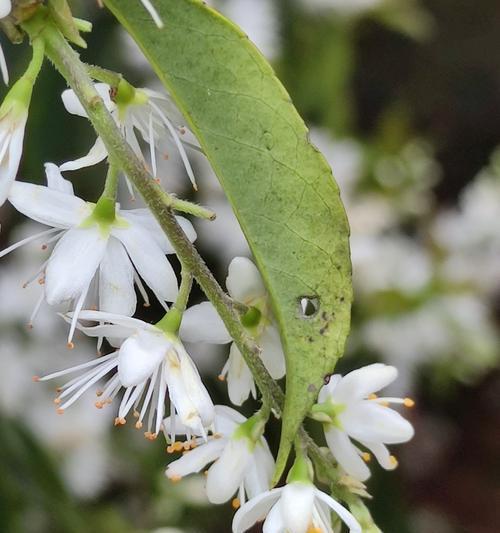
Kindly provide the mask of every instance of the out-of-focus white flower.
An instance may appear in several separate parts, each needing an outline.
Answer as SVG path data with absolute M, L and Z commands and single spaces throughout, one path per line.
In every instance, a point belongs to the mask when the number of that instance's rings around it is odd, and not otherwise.
M 47 365 L 62 364 L 87 358 L 83 345 L 73 351 L 64 353 L 54 350 L 54 344 L 63 339 L 59 328 L 49 327 L 50 333 L 44 332 L 35 339 L 15 334 L 11 326 L 8 331 L 3 331 L 0 349 L 0 358 L 5 366 L 0 376 L 0 410 L 7 416 L 12 418 L 19 417 L 25 425 L 43 445 L 48 447 L 57 458 L 62 470 L 62 475 L 70 491 L 81 497 L 95 497 L 109 480 L 111 471 L 111 462 L 108 437 L 108 431 L 111 412 L 103 413 L 103 417 L 95 417 L 95 411 L 91 405 L 81 404 L 77 406 L 73 417 L 64 420 L 53 412 L 51 397 L 54 392 L 47 387 L 38 386 L 32 382 L 31 376 Z M 54 313 L 49 316 L 55 323 L 60 322 Z M 7 324 L 2 320 L 0 324 L 3 329 Z
M 431 260 L 426 250 L 410 239 L 398 234 L 381 236 L 365 235 L 353 235 L 351 241 L 354 282 L 356 287 L 365 293 L 370 293 L 379 291 L 396 290 L 406 293 L 412 293 L 424 289 L 431 280 L 433 273 Z
M 316 488 L 310 480 L 310 463 L 306 458 L 298 457 L 291 469 L 285 486 L 264 492 L 250 500 L 238 510 L 234 517 L 232 527 L 233 533 L 243 533 L 247 530 L 256 522 L 266 518 L 262 529 L 266 533 L 286 533 L 332 532 L 331 513 L 332 509 L 348 527 L 351 533 L 361 533 L 361 527 L 352 514 L 334 499 Z
M 229 2 L 215 2 L 223 14 L 240 26 L 248 35 L 250 39 L 269 60 L 275 59 L 280 54 L 280 32 L 278 15 L 276 5 L 272 0 L 232 0 Z
M 177 336 L 162 329 L 161 321 L 156 326 L 125 316 L 95 311 L 81 311 L 80 319 L 99 322 L 98 326 L 87 327 L 78 325 L 79 330 L 92 337 L 106 337 L 123 341 L 119 350 L 91 361 L 35 379 L 45 381 L 73 373 L 79 374 L 59 389 L 59 395 L 55 400 L 61 414 L 89 389 L 107 375 L 108 379 L 100 392 L 96 407 L 101 408 L 110 403 L 119 392 L 124 389 L 115 424 L 124 425 L 131 409 L 137 417 L 136 428 L 142 428 L 145 415 L 149 410 L 147 438 L 156 438 L 164 416 L 167 390 L 171 402 L 172 414 L 178 413 L 181 423 L 195 434 L 206 436 L 206 429 L 212 424 L 214 416 L 214 406 L 194 364 Z
M 102 83 L 95 84 L 96 89 L 121 130 L 125 138 L 135 153 L 140 159 L 145 160 L 135 132 L 136 128 L 140 133 L 142 138 L 150 146 L 150 157 L 153 177 L 157 177 L 157 150 L 163 156 L 168 156 L 164 149 L 165 140 L 171 139 L 177 148 L 190 180 L 196 190 L 196 183 L 193 171 L 183 144 L 199 150 L 197 143 L 182 122 L 182 117 L 168 95 L 145 88 L 137 89 L 122 79 L 112 101 L 111 96 L 111 89 L 109 85 Z M 65 163 L 61 167 L 62 171 L 78 169 L 96 164 L 103 160 L 107 157 L 107 152 L 102 140 L 98 137 L 96 142 L 87 155 L 79 159 Z M 63 104 L 68 112 L 86 118 L 87 114 L 74 92 L 69 88 L 62 93 Z
M 272 313 L 268 295 L 258 269 L 249 258 L 235 257 L 230 264 L 226 283 L 227 289 L 232 298 L 248 307 L 248 311 L 242 318 L 242 323 L 262 349 L 261 356 L 264 364 L 274 379 L 281 379 L 285 374 L 285 360 L 279 332 Z M 231 338 L 217 312 L 209 301 L 188 308 L 184 314 L 180 330 L 181 337 L 188 342 L 205 342 L 219 344 L 231 342 Z M 255 397 L 256 393 L 253 377 L 237 346 L 233 343 L 230 348 L 229 358 L 221 373 L 221 379 L 227 377 L 229 398 L 233 404 L 240 405 L 247 399 L 250 393 Z
M 314 12 L 318 10 L 331 10 L 337 12 L 342 15 L 349 16 L 358 15 L 375 8 L 379 6 L 384 0 L 302 0 L 302 5 L 309 11 Z
M 487 293 L 497 291 L 500 285 L 500 270 L 498 266 L 500 259 L 500 236 L 496 228 L 498 219 L 500 215 L 500 173 L 493 162 L 490 168 L 484 169 L 472 183 L 466 188 L 461 197 L 459 207 L 455 209 L 449 209 L 438 214 L 431 228 L 431 234 L 435 242 L 445 255 L 439 268 L 441 274 L 445 281 L 474 286 Z
M 377 397 L 375 393 L 394 381 L 397 376 L 397 369 L 391 366 L 375 363 L 349 373 L 343 377 L 337 374 L 332 376 L 328 384 L 321 389 L 318 398 L 318 403 L 313 408 L 313 416 L 324 423 L 325 435 L 330 450 L 343 469 L 351 476 L 364 482 L 371 474 L 364 461 L 370 456 L 356 448 L 351 439 L 356 440 L 373 453 L 382 467 L 388 470 L 393 469 L 397 466 L 397 460 L 389 452 L 385 444 L 392 444 L 406 442 L 412 438 L 414 433 L 412 425 L 394 410 L 387 406 L 391 403 L 401 404 L 410 407 L 415 404 L 410 398 Z
M 180 443 L 175 443 L 168 448 L 171 452 L 193 446 L 195 447 L 179 459 L 169 464 L 166 473 L 167 477 L 176 481 L 187 475 L 198 472 L 208 464 L 213 462 L 207 473 L 206 491 L 210 502 L 217 504 L 227 502 L 238 490 L 238 497 L 233 502 L 233 506 L 237 507 L 245 502 L 245 496 L 252 498 L 269 489 L 274 467 L 274 461 L 266 441 L 262 436 L 263 426 L 261 418 L 257 415 L 248 420 L 236 411 L 226 406 L 215 405 L 214 435 L 204 442 L 199 439 L 188 440 L 184 446 Z M 185 434 L 189 437 L 189 428 L 183 428 L 179 421 L 173 422 L 170 416 L 163 423 L 165 434 L 173 442 L 172 434 Z
M 37 221 L 53 228 L 25 239 L 0 252 L 0 258 L 22 245 L 43 237 L 48 238 L 45 245 L 58 240 L 48 260 L 41 267 L 33 279 L 41 275 L 45 290 L 36 307 L 31 320 L 37 312 L 44 298 L 51 305 L 69 301 L 75 301 L 75 315 L 67 342 L 71 342 L 79 310 L 83 308 L 87 295 L 92 293 L 91 284 L 95 284 L 98 289 L 98 302 L 100 310 L 127 315 L 132 315 L 136 307 L 134 280 L 144 294 L 138 273 L 161 302 L 174 300 L 177 295 L 177 280 L 173 269 L 165 255 L 175 251 L 148 210 L 142 209 L 123 211 L 110 199 L 103 197 L 96 205 L 86 202 L 74 195 L 71 183 L 64 179 L 55 165 L 47 163 L 46 168 L 48 187 L 17 182 L 12 185 L 9 200 L 17 210 Z M 179 221 L 192 241 L 196 235 L 189 221 L 178 217 Z
M 388 363 L 397 364 L 399 372 L 399 380 L 390 387 L 393 392 L 406 391 L 410 390 L 414 381 L 416 368 L 423 363 L 442 362 L 450 359 L 449 372 L 456 379 L 469 382 L 489 368 L 498 363 L 498 335 L 490 318 L 488 306 L 478 296 L 468 293 L 435 297 L 422 307 L 402 315 L 375 318 L 365 323 L 360 330 L 359 334 L 362 341 L 369 349 L 375 351 Z

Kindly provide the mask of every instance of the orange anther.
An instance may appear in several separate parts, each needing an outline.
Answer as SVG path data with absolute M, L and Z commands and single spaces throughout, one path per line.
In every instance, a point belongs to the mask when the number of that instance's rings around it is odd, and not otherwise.
M 413 399 L 406 397 L 408 398 L 404 398 L 403 405 L 408 408 L 411 408 L 415 406 L 415 402 Z
M 239 498 L 234 498 L 231 503 L 232 507 L 236 510 L 236 509 L 240 508 L 241 504 Z

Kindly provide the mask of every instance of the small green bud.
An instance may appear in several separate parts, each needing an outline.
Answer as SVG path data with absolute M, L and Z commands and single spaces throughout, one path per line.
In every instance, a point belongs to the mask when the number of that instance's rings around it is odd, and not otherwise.
M 246 313 L 242 316 L 241 321 L 244 327 L 248 328 L 252 328 L 258 325 L 260 322 L 262 315 L 261 311 L 255 307 L 250 307 Z

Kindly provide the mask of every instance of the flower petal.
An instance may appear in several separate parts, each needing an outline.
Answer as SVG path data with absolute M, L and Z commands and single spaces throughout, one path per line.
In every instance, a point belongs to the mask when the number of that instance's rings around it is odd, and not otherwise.
M 47 265 L 45 279 L 45 292 L 47 302 L 51 305 L 77 298 L 87 289 L 98 268 L 100 262 L 104 256 L 107 244 L 107 239 L 97 227 L 91 228 L 76 228 L 68 230 L 57 243 L 51 255 Z
M 211 424 L 215 413 L 212 402 L 208 394 L 194 365 L 187 354 L 184 355 L 177 346 L 171 348 L 166 355 L 165 373 L 164 378 L 167 382 L 170 399 L 179 415 L 181 422 L 197 435 L 203 435 L 205 427 Z
M 0 158 L 0 206 L 4 203 L 8 196 L 12 185 L 15 179 L 17 174 L 22 153 L 25 126 L 28 114 L 26 112 L 12 124 L 8 117 L 4 117 L 2 121 L 8 121 L 5 126 L 14 128 L 10 135 L 7 135 L 3 141 L 4 145 L 1 149 L 2 155 Z
M 256 522 L 264 519 L 267 514 L 279 498 L 283 490 L 283 487 L 267 491 L 250 500 L 237 511 L 233 519 L 232 528 L 233 533 L 244 533 Z
M 204 342 L 216 344 L 225 344 L 232 340 L 222 320 L 212 304 L 209 302 L 205 302 L 195 305 L 189 308 L 184 312 L 180 329 L 180 337 L 187 342 Z
M 273 379 L 280 379 L 286 374 L 285 358 L 279 332 L 276 326 L 270 324 L 262 333 L 258 341 L 262 349 L 261 358 L 270 374 Z
M 225 439 L 213 439 L 199 446 L 185 454 L 177 460 L 172 462 L 169 464 L 165 473 L 171 479 L 177 479 L 193 473 L 197 473 L 209 463 L 217 459 L 220 455 L 226 444 Z
M 213 423 L 215 415 L 214 405 L 206 388 L 203 383 L 197 368 L 193 361 L 179 341 L 175 346 L 180 362 L 180 369 L 184 385 L 188 393 L 189 397 L 197 412 L 201 420 L 204 427 L 208 427 Z
M 365 398 L 385 387 L 397 378 L 397 369 L 392 366 L 379 363 L 375 363 L 353 371 L 345 375 L 335 388 L 334 397 L 337 402 L 342 403 Z
M 230 349 L 227 378 L 228 390 L 229 398 L 234 405 L 241 405 L 255 388 L 255 386 L 252 374 L 235 343 L 233 343 Z
M 112 324 L 107 324 L 88 327 L 77 322 L 76 328 L 88 336 L 93 337 L 105 337 L 110 338 L 123 339 L 128 337 L 135 332 L 137 328 L 124 327 L 124 326 Z M 72 323 L 73 312 L 67 315 L 61 314 L 59 315 L 68 323 Z M 86 311 L 79 312 L 79 318 L 82 318 L 82 314 L 86 313 Z
M 130 387 L 142 383 L 152 375 L 162 362 L 170 345 L 169 341 L 161 332 L 157 333 L 145 330 L 140 330 L 125 340 L 121 346 L 118 356 L 118 374 L 121 382 L 124 387 Z
M 50 226 L 64 229 L 76 226 L 82 222 L 86 217 L 90 215 L 91 207 L 81 199 L 73 195 L 66 194 L 56 190 L 49 189 L 48 187 L 21 182 L 14 182 L 11 187 L 8 199 L 13 206 L 20 212 L 28 217 L 41 223 Z
M 376 458 L 378 462 L 384 469 L 389 470 L 394 470 L 397 466 L 397 461 L 392 460 L 388 449 L 384 444 L 378 443 L 371 443 L 363 441 L 360 441 L 362 445 L 371 451 Z
M 266 290 L 261 276 L 255 264 L 249 259 L 245 257 L 236 257 L 231 262 L 228 269 L 228 276 L 226 280 L 226 284 L 229 294 L 236 300 L 243 302 L 248 305 L 252 303 L 254 299 L 259 298 L 266 295 Z
M 70 195 L 74 195 L 74 191 L 72 183 L 63 177 L 59 168 L 57 165 L 48 162 L 44 164 L 45 169 L 47 184 L 48 188 L 54 190 Z
M 250 452 L 247 439 L 229 439 L 220 457 L 210 468 L 208 472 L 206 489 L 208 498 L 211 503 L 218 504 L 224 503 L 230 499 L 238 489 L 242 482 L 247 468 L 251 463 L 252 454 Z
M 175 253 L 175 250 L 149 209 L 142 208 L 138 209 L 130 210 L 125 210 L 120 213 L 123 217 L 131 222 L 140 224 L 149 231 L 149 232 L 165 254 L 171 254 Z M 177 221 L 190 241 L 193 242 L 196 240 L 197 236 L 193 226 L 189 220 L 180 216 L 176 216 Z
M 247 495 L 252 498 L 270 489 L 271 481 L 275 466 L 274 459 L 266 443 L 263 444 L 258 442 L 254 449 L 251 464 L 245 473 L 244 482 Z
M 282 515 L 281 510 L 279 503 L 276 503 L 271 509 L 268 514 L 263 525 L 262 533 L 286 533 L 284 520 Z
M 247 420 L 242 414 L 228 406 L 222 405 L 215 405 L 215 417 L 214 424 L 216 433 L 221 434 L 228 437 L 232 435 L 237 426 L 243 423 Z
M 136 308 L 137 300 L 134 285 L 134 271 L 129 258 L 122 244 L 116 239 L 110 238 L 108 244 L 103 260 L 101 262 L 99 272 L 99 307 L 102 311 L 130 316 L 134 314 Z
M 366 400 L 347 406 L 347 409 L 338 416 L 344 429 L 352 438 L 362 441 L 375 442 L 380 442 L 388 444 L 400 443 L 408 441 L 413 437 L 414 431 L 412 425 L 399 414 L 391 408 L 379 405 L 372 401 Z
M 99 311 L 84 310 L 79 313 L 79 319 L 98 322 L 107 322 L 130 329 L 129 335 L 141 329 L 153 330 L 157 329 L 152 325 L 137 319 L 126 316 L 110 313 Z M 68 317 L 72 317 L 72 313 L 68 313 Z
M 333 374 L 330 378 L 327 384 L 323 386 L 320 390 L 318 397 L 318 403 L 323 403 L 327 400 L 329 396 L 333 395 L 336 387 L 342 378 L 342 376 L 338 374 Z
M 339 464 L 349 475 L 363 482 L 370 477 L 370 470 L 358 453 L 356 448 L 352 443 L 346 433 L 330 425 L 327 430 L 325 425 L 325 437 L 330 450 Z
M 128 228 L 120 228 L 114 227 L 112 230 L 112 235 L 121 241 L 125 247 L 135 267 L 148 286 L 149 286 L 158 298 L 168 301 L 174 301 L 178 293 L 178 283 L 173 269 L 170 263 L 158 245 L 150 235 L 148 231 L 139 224 L 129 223 Z
M 71 171 L 89 167 L 97 164 L 104 160 L 107 156 L 107 150 L 102 140 L 99 136 L 96 141 L 89 151 L 86 155 L 75 160 L 70 161 L 63 163 L 60 167 L 60 171 Z
M 285 524 L 285 529 L 291 533 L 302 533 L 306 532 L 312 521 L 312 515 L 315 491 L 313 483 L 293 482 L 285 485 L 279 504 L 281 509 L 281 513 Z
M 349 528 L 350 533 L 363 533 L 360 525 L 353 515 L 344 507 L 327 494 L 317 489 L 316 488 L 315 493 L 316 498 L 328 505 L 341 519 Z
M 72 89 L 66 89 L 61 95 L 62 102 L 66 110 L 71 114 L 87 118 L 88 116 L 80 101 Z M 108 111 L 112 111 L 116 106 L 112 101 L 110 95 L 110 85 L 103 83 L 97 83 L 93 85 L 102 99 L 103 99 Z

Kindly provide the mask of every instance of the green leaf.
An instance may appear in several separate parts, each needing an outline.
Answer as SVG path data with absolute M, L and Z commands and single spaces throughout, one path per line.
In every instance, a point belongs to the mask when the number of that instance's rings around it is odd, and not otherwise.
M 296 431 L 315 400 L 325 377 L 332 372 L 337 360 L 342 354 L 349 329 L 352 292 L 347 220 L 331 170 L 323 157 L 309 141 L 307 129 L 270 66 L 242 31 L 215 11 L 197 0 L 161 0 L 155 5 L 165 25 L 161 31 L 156 27 L 138 0 L 106 0 L 106 4 L 139 45 L 186 118 L 188 124 L 198 138 L 224 189 L 249 243 L 272 299 L 275 314 L 280 325 L 287 361 L 286 396 L 277 474 L 282 474 Z M 311 316 L 304 316 L 301 307 L 302 299 L 310 299 L 318 305 Z

